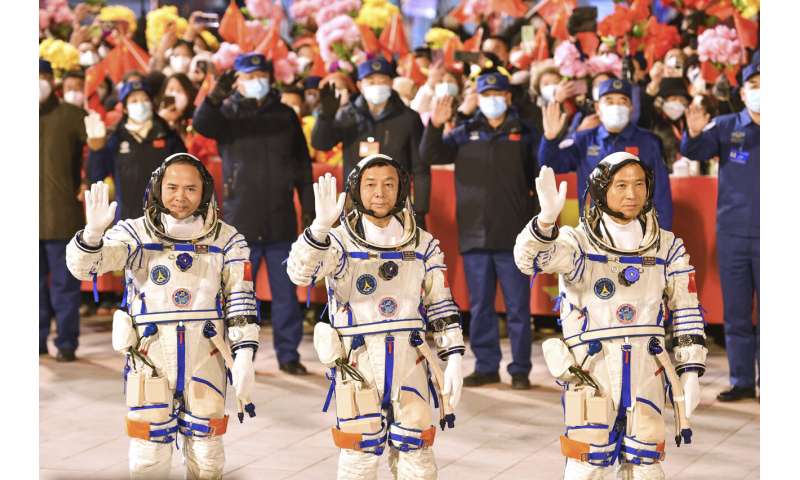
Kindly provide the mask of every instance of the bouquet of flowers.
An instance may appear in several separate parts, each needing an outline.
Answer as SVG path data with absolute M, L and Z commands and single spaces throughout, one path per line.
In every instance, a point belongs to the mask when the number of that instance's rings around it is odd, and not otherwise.
M 590 75 L 593 76 L 603 73 L 611 74 L 619 78 L 622 76 L 622 61 L 620 57 L 614 53 L 607 53 L 605 54 L 592 56 L 586 63 Z
M 68 40 L 72 30 L 72 25 L 75 19 L 75 17 L 66 0 L 47 0 L 44 2 L 40 2 L 39 14 L 40 14 L 39 20 L 40 38 L 48 35 L 63 39 Z
M 218 71 L 223 71 L 233 67 L 236 58 L 243 53 L 240 46 L 234 43 L 223 42 L 213 56 L 213 63 Z
M 432 49 L 442 49 L 449 39 L 458 36 L 450 30 L 443 28 L 434 27 L 427 32 L 424 39 L 427 45 Z
M 39 45 L 39 56 L 49 62 L 54 70 L 56 77 L 60 77 L 64 72 L 79 69 L 79 53 L 76 47 L 59 39 L 49 38 L 42 41 Z
M 583 60 L 579 51 L 573 43 L 566 41 L 560 44 L 556 49 L 554 55 L 554 61 L 559 70 L 559 73 L 563 76 L 572 79 L 576 79 L 584 77 L 589 73 L 589 68 Z
M 170 24 L 174 24 L 176 29 L 176 35 L 179 37 L 183 35 L 188 27 L 188 21 L 178 15 L 178 10 L 176 6 L 165 6 L 151 11 L 146 15 L 146 29 L 145 33 L 148 50 L 151 52 L 155 51 L 162 37 Z
M 297 56 L 295 52 L 289 52 L 285 57 L 273 60 L 273 64 L 275 79 L 284 85 L 290 85 L 294 80 L 298 67 Z
M 492 15 L 499 15 L 504 14 L 513 17 L 521 17 L 527 12 L 528 8 L 522 0 L 462 0 L 450 14 L 460 22 L 467 22 L 480 23 Z
M 289 9 L 289 12 L 294 22 L 310 29 L 316 28 L 316 24 L 314 24 L 314 13 L 320 10 L 323 4 L 323 0 L 297 0 L 292 2 L 292 4 Z
M 100 13 L 97 18 L 102 22 L 123 22 L 127 24 L 127 33 L 132 33 L 136 31 L 137 27 L 136 15 L 130 8 L 120 5 L 104 6 L 100 11 Z
M 698 53 L 701 64 L 701 69 L 703 76 L 707 82 L 712 83 L 716 81 L 719 76 L 724 73 L 732 85 L 736 84 L 735 76 L 739 69 L 743 56 L 743 50 L 736 30 L 723 25 L 719 25 L 715 28 L 705 30 L 698 38 Z
M 250 17 L 258 19 L 270 18 L 275 13 L 273 4 L 270 0 L 245 0 L 245 4 L 246 10 Z M 280 8 L 279 6 L 275 8 Z
M 347 15 L 340 15 L 320 25 L 316 33 L 316 37 L 320 50 L 320 55 L 327 65 L 337 62 L 338 67 L 347 70 L 352 70 L 352 66 L 349 61 L 355 48 L 359 44 L 361 36 L 358 28 L 353 20 L 353 18 Z
M 389 23 L 393 16 L 400 13 L 398 7 L 385 0 L 365 0 L 361 8 L 355 21 L 360 25 L 365 25 L 373 29 L 379 34 Z
M 320 29 L 324 24 L 333 19 L 340 16 L 349 16 L 354 17 L 356 11 L 358 11 L 361 6 L 360 0 L 332 0 L 320 8 L 314 16 L 316 23 Z

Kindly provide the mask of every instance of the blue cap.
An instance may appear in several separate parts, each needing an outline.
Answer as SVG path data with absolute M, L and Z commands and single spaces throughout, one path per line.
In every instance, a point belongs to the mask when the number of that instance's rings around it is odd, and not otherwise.
M 124 105 L 128 96 L 132 93 L 138 91 L 142 91 L 148 94 L 148 96 L 151 96 L 150 92 L 146 85 L 140 81 L 130 81 L 123 84 L 119 91 L 118 98 L 120 102 Z
M 303 82 L 303 87 L 305 90 L 312 89 L 318 89 L 321 81 L 321 77 L 317 76 L 310 76 L 305 78 Z
M 629 98 L 632 98 L 632 86 L 627 80 L 621 79 L 614 79 L 612 78 L 601 83 L 599 87 L 599 92 L 598 99 L 605 95 L 615 93 L 623 94 Z
M 756 75 L 760 75 L 760 63 L 752 63 L 746 67 L 743 71 L 743 81 L 746 82 L 750 78 Z
M 234 68 L 237 72 L 248 73 L 256 71 L 261 71 L 271 73 L 273 70 L 272 62 L 267 60 L 264 55 L 256 53 L 251 53 L 249 54 L 244 54 L 237 57 L 234 64 Z
M 479 76 L 477 82 L 477 93 L 482 93 L 489 90 L 508 91 L 510 90 L 510 82 L 508 77 L 499 72 L 494 71 L 486 73 Z
M 395 75 L 395 69 L 393 65 L 384 58 L 379 56 L 361 63 L 358 67 L 358 80 L 361 80 L 373 74 L 383 74 L 393 78 Z
M 39 73 L 42 74 L 53 74 L 53 70 L 50 62 L 41 58 L 39 58 Z

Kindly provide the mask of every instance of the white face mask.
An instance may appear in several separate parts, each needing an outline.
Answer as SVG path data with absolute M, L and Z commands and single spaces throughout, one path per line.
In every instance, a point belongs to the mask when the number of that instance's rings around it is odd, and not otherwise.
M 545 102 L 549 103 L 555 100 L 555 95 L 557 87 L 557 84 L 550 84 L 540 88 L 541 97 Z
M 679 119 L 684 113 L 686 108 L 684 104 L 679 101 L 666 101 L 662 106 L 662 110 L 667 116 L 669 118 L 674 121 Z
M 79 107 L 83 107 L 84 99 L 84 95 L 82 91 L 75 90 L 71 90 L 64 93 L 64 101 Z
M 39 79 L 39 102 L 41 103 L 48 99 L 52 91 L 52 87 L 48 81 L 43 79 Z
M 760 88 L 751 88 L 746 86 L 744 89 L 745 98 L 744 101 L 747 108 L 751 111 L 755 113 L 760 113 Z
M 136 103 L 131 103 L 127 105 L 128 117 L 135 122 L 140 123 L 146 122 L 146 121 L 151 119 L 152 113 L 152 108 L 150 104 L 142 102 Z
M 455 97 L 458 93 L 458 87 L 456 84 L 448 82 L 441 82 L 435 85 L 435 97 L 439 98 L 447 96 Z
M 620 131 L 628 124 L 630 116 L 630 108 L 623 105 L 611 105 L 600 103 L 600 119 L 605 128 L 610 131 Z
M 242 83 L 244 91 L 243 96 L 254 99 L 259 100 L 266 96 L 269 91 L 269 79 L 265 78 L 253 78 L 255 79 L 245 80 Z
M 379 105 L 387 101 L 391 95 L 391 87 L 384 85 L 369 85 L 362 88 L 362 93 L 366 101 L 373 105 Z
M 177 55 L 173 55 L 170 59 L 170 68 L 176 73 L 187 73 L 191 62 L 191 59 L 188 57 Z
M 181 92 L 173 91 L 175 92 L 166 92 L 166 96 L 171 96 L 175 98 L 175 105 L 176 109 L 181 111 L 185 109 L 188 103 L 188 99 L 187 95 Z
M 79 65 L 85 67 L 89 67 L 93 65 L 98 62 L 97 54 L 91 50 L 87 50 L 80 53 L 79 58 Z
M 503 115 L 507 109 L 506 99 L 502 96 L 492 95 L 479 95 L 479 109 L 483 115 L 490 119 L 494 119 Z
M 297 71 L 299 72 L 303 72 L 312 62 L 313 61 L 305 57 L 302 56 L 297 58 Z

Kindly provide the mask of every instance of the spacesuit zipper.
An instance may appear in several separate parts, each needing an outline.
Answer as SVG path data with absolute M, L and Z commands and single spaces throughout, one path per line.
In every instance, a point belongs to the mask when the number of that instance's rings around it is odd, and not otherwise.
M 394 360 L 394 337 L 388 334 L 385 338 L 385 358 L 384 389 L 384 393 L 382 403 L 382 408 L 387 409 L 391 406 L 391 393 L 393 380 Z
M 176 328 L 177 336 L 177 364 L 176 397 L 182 396 L 184 389 L 185 367 L 185 326 L 181 320 Z

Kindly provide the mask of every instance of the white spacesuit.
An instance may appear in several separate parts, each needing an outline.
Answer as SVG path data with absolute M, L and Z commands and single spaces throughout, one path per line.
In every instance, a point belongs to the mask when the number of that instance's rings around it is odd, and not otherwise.
M 234 228 L 218 219 L 213 193 L 213 180 L 199 161 L 188 154 L 177 154 L 168 158 L 153 174 L 148 188 L 144 217 L 122 221 L 101 235 L 113 219 L 116 203 L 108 204 L 108 188 L 99 182 L 86 194 L 87 228 L 77 233 L 67 247 L 67 261 L 70 271 L 79 279 L 88 280 L 110 271 L 125 269 L 124 311 L 120 310 L 114 315 L 112 337 L 114 349 L 125 354 L 125 393 L 128 409 L 126 424 L 130 438 L 129 462 L 131 478 L 166 479 L 169 474 L 172 450 L 179 432 L 182 436 L 188 478 L 221 479 L 224 462 L 222 438 L 229 422 L 224 408 L 227 382 L 226 367 L 232 369 L 241 422 L 245 410 L 252 418 L 256 411 L 248 396 L 254 380 L 253 356 L 258 346 L 259 328 L 248 248 L 244 238 Z M 162 181 L 169 166 L 179 164 L 195 166 L 203 180 L 203 195 L 200 207 L 185 219 L 175 219 L 161 201 Z
M 416 227 L 408 194 L 410 189 L 408 176 L 390 157 L 373 155 L 362 160 L 349 176 L 347 189 L 350 206 L 341 217 L 341 225 L 330 230 L 344 204 L 345 194 L 341 194 L 337 204 L 335 177 L 321 178 L 315 189 L 317 219 L 292 246 L 287 268 L 290 277 L 297 285 L 310 285 L 323 278 L 327 282 L 329 323 L 318 323 L 315 329 L 315 347 L 323 363 L 330 368 L 331 387 L 323 410 L 327 410 L 334 393 L 337 424 L 332 430 L 334 443 L 341 448 L 338 470 L 338 479 L 374 479 L 388 438 L 390 467 L 396 478 L 412 480 L 437 478 L 437 471 L 432 449 L 437 424 L 452 428 L 462 383 L 461 363 L 464 347 L 459 315 L 448 286 L 443 254 L 432 235 Z M 374 166 L 390 166 L 397 170 L 399 181 L 398 196 L 391 211 L 379 218 L 391 218 L 384 228 L 370 222 L 366 215 L 377 216 L 360 196 L 361 177 Z M 433 353 L 425 339 L 426 330 L 433 333 L 438 359 Z M 433 419 L 430 400 L 439 410 L 438 422 Z M 439 359 L 448 361 L 444 374 L 438 364 Z
M 567 194 L 565 182 L 557 193 L 552 169 L 544 167 L 536 184 L 543 211 L 518 235 L 514 251 L 516 264 L 524 273 L 534 275 L 540 272 L 559 273 L 560 314 L 564 340 L 552 339 L 542 344 L 548 368 L 564 388 L 563 402 L 566 430 L 561 439 L 562 453 L 568 458 L 565 473 L 566 480 L 601 479 L 614 475 L 611 466 L 619 461 L 619 478 L 664 479 L 662 467 L 666 434 L 663 413 L 666 399 L 672 401 L 676 417 L 675 443 L 692 441 L 688 418 L 699 400 L 698 376 L 704 372 L 706 355 L 703 312 L 697 298 L 693 267 L 682 241 L 669 231 L 660 230 L 652 204 L 653 188 L 652 173 L 633 155 L 621 151 L 604 158 L 590 175 L 589 190 L 593 202 L 577 228 L 554 226 Z M 640 166 L 645 175 L 637 180 L 647 188 L 645 206 L 630 218 L 610 208 L 606 200 L 609 189 L 626 189 L 614 175 L 632 163 Z M 612 216 L 631 220 L 622 226 Z M 676 361 L 674 366 L 666 349 L 672 349 Z M 639 172 L 635 167 L 625 172 Z

